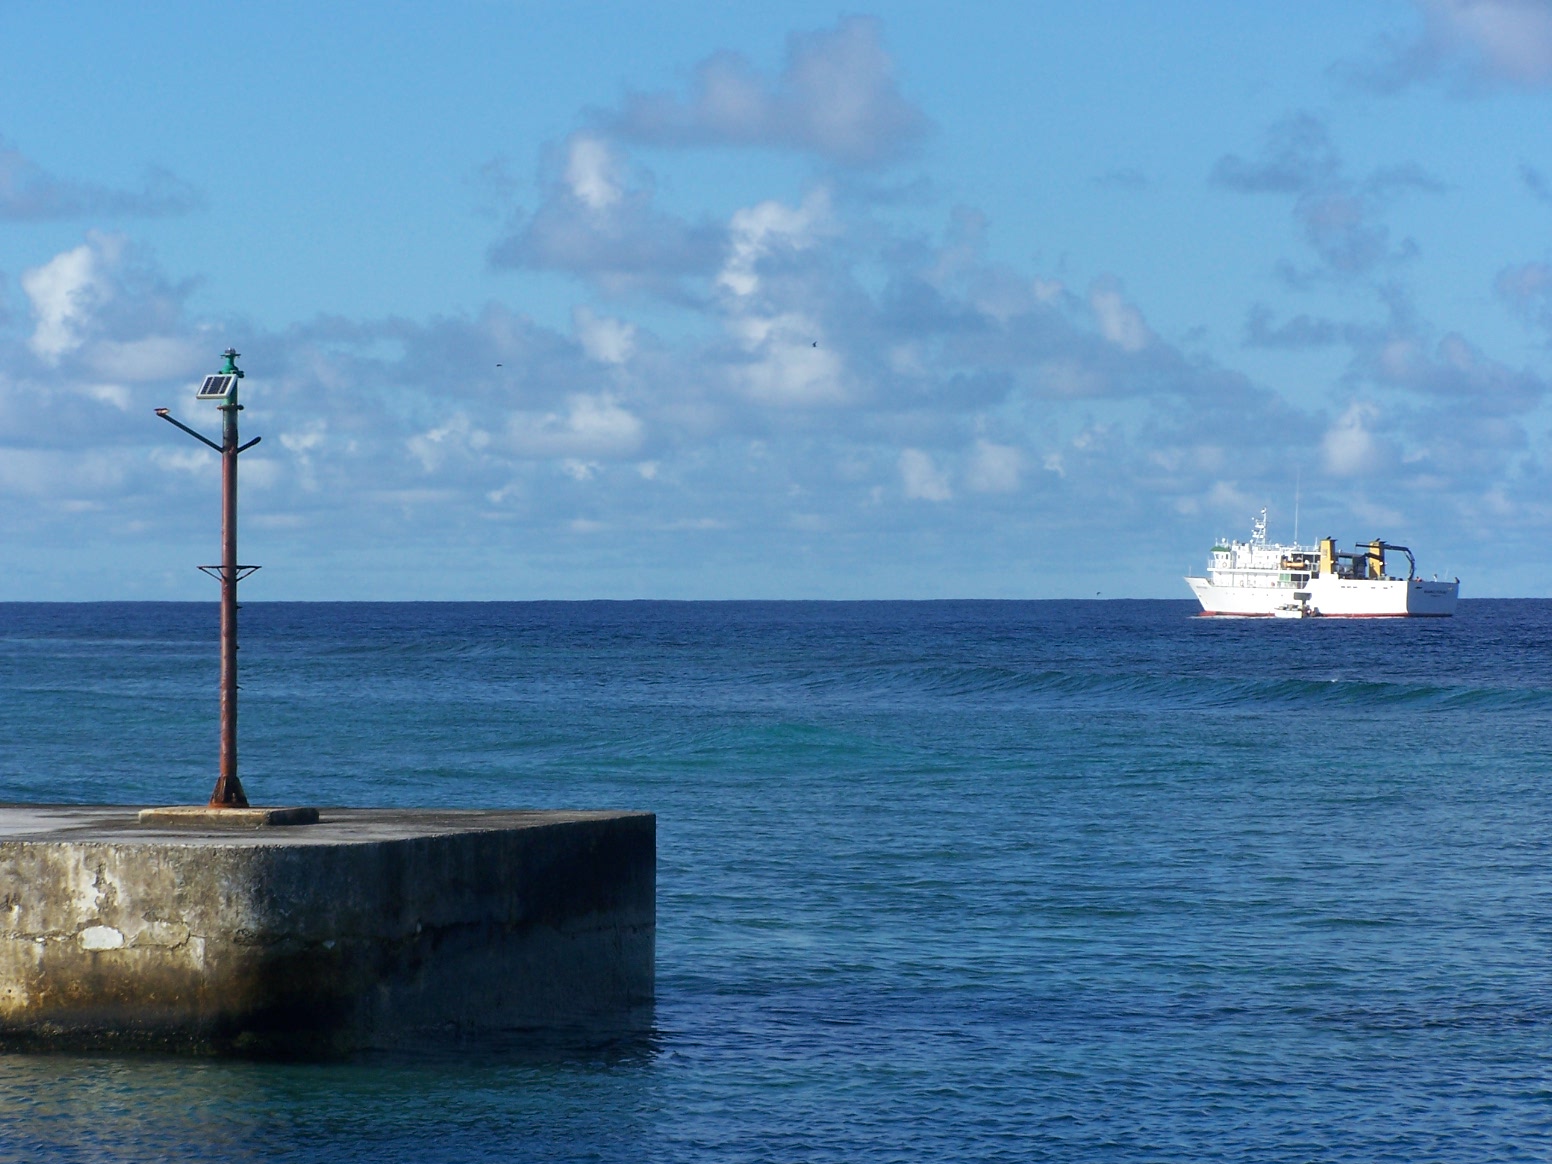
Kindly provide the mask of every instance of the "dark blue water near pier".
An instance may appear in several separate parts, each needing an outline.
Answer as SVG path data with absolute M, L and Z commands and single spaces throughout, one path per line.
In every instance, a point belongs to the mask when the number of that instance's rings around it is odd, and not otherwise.
M 1180 602 L 764 604 L 249 604 L 243 612 L 243 777 L 254 799 L 273 804 L 636 807 L 659 813 L 658 1003 L 654 1033 L 636 1042 L 308 1065 L 72 1056 L 0 1057 L 0 1160 L 45 1160 L 1136 1161 L 1545 1160 L 1552 1152 L 1552 602 L 1475 602 L 1443 621 L 1203 621 Z M 0 800 L 166 803 L 201 799 L 214 781 L 215 609 L 208 605 L 0 605 Z

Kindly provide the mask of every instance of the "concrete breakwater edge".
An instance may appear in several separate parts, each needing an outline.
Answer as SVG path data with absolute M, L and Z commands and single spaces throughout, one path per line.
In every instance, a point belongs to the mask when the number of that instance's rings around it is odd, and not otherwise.
M 405 1048 L 518 1031 L 573 1029 L 626 1033 L 650 1026 L 654 984 L 656 823 L 652 813 L 585 811 L 326 809 L 315 825 L 242 829 L 141 823 L 129 807 L 0 805 L 0 1050 L 99 1049 L 328 1057 L 364 1050 Z

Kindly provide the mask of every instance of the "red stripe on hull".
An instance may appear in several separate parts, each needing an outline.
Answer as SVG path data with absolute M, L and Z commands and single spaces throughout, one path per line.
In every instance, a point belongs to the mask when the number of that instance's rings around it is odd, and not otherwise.
M 1353 614 L 1322 614 L 1306 616 L 1310 618 L 1335 619 L 1410 618 L 1440 618 L 1453 617 L 1449 613 L 1402 612 L 1396 613 Z M 1202 610 L 1197 617 L 1245 618 L 1273 618 L 1272 613 L 1263 613 L 1219 612 Z

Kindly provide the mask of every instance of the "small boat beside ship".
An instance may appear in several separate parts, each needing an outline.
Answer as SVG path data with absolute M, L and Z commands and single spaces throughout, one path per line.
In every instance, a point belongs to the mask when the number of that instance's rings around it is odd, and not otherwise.
M 1338 551 L 1334 538 L 1322 538 L 1314 547 L 1266 541 L 1266 509 L 1261 510 L 1248 541 L 1221 541 L 1212 548 L 1205 576 L 1185 578 L 1202 606 L 1202 615 L 1219 616 L 1298 618 L 1311 617 L 1449 617 L 1455 613 L 1460 581 L 1425 580 L 1417 576 L 1414 556 L 1408 547 L 1377 540 L 1358 544 L 1353 551 Z M 1408 567 L 1405 577 L 1391 575 L 1387 568 L 1404 554 Z

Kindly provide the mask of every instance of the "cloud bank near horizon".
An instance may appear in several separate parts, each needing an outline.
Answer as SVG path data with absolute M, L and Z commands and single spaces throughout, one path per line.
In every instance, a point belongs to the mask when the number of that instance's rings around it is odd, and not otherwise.
M 1413 529 L 1464 546 L 1484 529 L 1542 537 L 1548 524 L 1546 381 L 1450 326 L 1422 318 L 1406 282 L 1421 245 L 1391 225 L 1396 206 L 1438 196 L 1449 183 L 1404 158 L 1355 170 L 1324 117 L 1294 109 L 1251 142 L 1229 143 L 1200 182 L 1219 197 L 1286 203 L 1291 252 L 1268 260 L 1288 298 L 1245 304 L 1244 351 L 1328 355 L 1342 366 L 1331 393 L 1291 400 L 1187 336 L 1163 335 L 1118 269 L 1083 277 L 1008 261 L 990 247 L 988 216 L 968 203 L 938 208 L 935 226 L 844 180 L 847 173 L 904 174 L 932 129 L 927 113 L 905 97 L 879 21 L 857 17 L 790 36 L 782 70 L 769 76 L 730 51 L 700 61 L 685 93 L 629 94 L 615 110 L 580 110 L 575 127 L 536 158 L 538 202 L 493 237 L 485 258 L 498 271 L 560 273 L 577 289 L 568 327 L 543 324 L 495 301 L 476 314 L 416 319 L 318 318 L 268 332 L 199 316 L 189 305 L 192 284 L 119 233 L 96 230 L 13 279 L 0 329 L 0 488 L 8 537 L 42 544 L 113 535 L 179 541 L 191 498 L 214 490 L 215 458 L 149 418 L 160 404 L 193 418 L 187 388 L 229 341 L 244 349 L 246 426 L 266 439 L 244 462 L 246 518 L 264 538 L 318 558 L 395 547 L 428 571 L 450 545 L 535 546 L 601 563 L 632 586 L 629 560 L 689 554 L 714 565 L 705 585 L 657 582 L 679 592 L 716 593 L 716 569 L 747 586 L 771 564 L 784 587 L 843 593 L 825 573 L 878 580 L 964 545 L 1016 565 L 1040 547 L 1104 562 L 1084 578 L 1131 568 L 1116 546 L 1135 546 L 1147 561 L 1195 559 L 1171 537 L 1206 520 L 1232 531 L 1299 477 L 1308 511 L 1351 514 L 1396 538 Z M 727 159 L 755 150 L 802 153 L 817 165 L 800 195 L 754 199 L 729 214 L 662 200 L 654 170 L 691 151 Z M 1552 281 L 1545 259 L 1527 254 L 1481 292 L 1552 343 Z M 169 214 L 182 194 L 120 196 L 50 185 L 23 167 L 0 201 L 84 214 L 94 204 Z M 1425 4 L 1427 36 L 1496 44 L 1493 19 L 1535 21 L 1516 5 Z M 1340 287 L 1355 310 L 1346 317 L 1291 310 L 1311 288 Z

